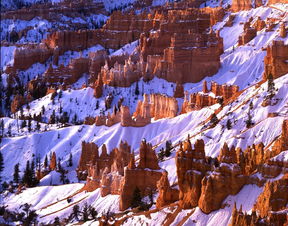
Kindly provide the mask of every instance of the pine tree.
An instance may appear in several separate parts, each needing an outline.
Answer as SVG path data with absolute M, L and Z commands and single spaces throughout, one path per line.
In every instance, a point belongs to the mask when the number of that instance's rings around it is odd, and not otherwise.
M 165 157 L 169 157 L 171 155 L 172 145 L 171 141 L 166 141 L 166 143 L 165 147 L 166 145 L 165 150 Z
M 271 99 L 272 99 L 272 98 L 275 94 L 275 85 L 272 74 L 270 73 L 267 78 L 268 80 L 268 88 L 267 90 L 268 94 L 268 98 Z
M 2 180 L 2 173 L 4 169 L 4 161 L 3 156 L 1 150 L 0 152 L 0 183 Z
M 44 162 L 44 168 L 46 169 L 48 166 L 48 159 L 46 154 Z
M 32 187 L 36 185 L 37 185 L 38 182 L 37 181 L 35 173 L 35 163 L 32 159 L 31 164 L 30 171 L 31 169 L 30 176 L 30 186 L 32 186 Z
M 137 186 L 136 187 L 134 190 L 131 203 L 131 207 L 133 208 L 141 206 L 143 203 L 142 204 L 141 192 Z
M 41 111 L 43 116 L 45 113 L 45 109 L 44 105 L 43 104 Z
M 66 173 L 64 169 L 62 168 L 61 167 L 59 171 L 60 173 L 60 180 L 64 185 L 66 182 L 66 174 L 65 176 Z
M 135 95 L 139 96 L 138 95 L 140 94 L 139 90 L 139 86 L 137 81 L 135 91 Z
M 23 120 L 21 124 L 21 127 L 22 129 L 27 126 L 26 120 Z
M 247 120 L 245 121 L 246 125 L 246 128 L 249 128 L 253 125 L 252 118 L 250 111 L 250 109 L 247 115 Z
M 72 153 L 70 153 L 68 162 L 68 166 L 70 167 L 74 166 L 73 165 Z
M 213 113 L 211 117 L 210 123 L 214 125 L 216 125 L 218 122 L 219 121 L 215 113 Z
M 28 122 L 28 130 L 30 133 L 32 129 L 31 128 L 31 119 L 29 117 Z
M 228 119 L 226 123 L 226 126 L 229 131 L 232 127 L 232 124 L 230 119 Z
M 26 167 L 24 171 L 24 174 L 22 180 L 23 184 L 25 184 L 29 186 L 31 182 L 31 175 L 30 164 L 29 159 L 26 163 Z
M 163 161 L 165 155 L 164 148 L 161 148 L 158 154 L 158 159 L 161 161 Z
M 18 184 L 19 182 L 19 178 L 20 180 L 19 175 L 19 171 L 20 173 L 19 167 L 19 163 L 18 163 L 14 166 L 14 170 L 13 179 L 14 183 Z
M 88 221 L 89 219 L 89 209 L 87 203 L 85 203 L 82 211 L 82 220 L 84 221 Z

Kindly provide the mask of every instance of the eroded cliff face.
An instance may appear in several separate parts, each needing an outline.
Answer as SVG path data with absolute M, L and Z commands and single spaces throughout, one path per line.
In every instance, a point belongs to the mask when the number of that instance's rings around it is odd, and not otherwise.
M 241 207 L 238 211 L 235 205 L 232 213 L 232 217 L 230 225 L 251 225 L 251 226 L 263 224 L 264 225 L 286 225 L 288 222 L 288 211 L 287 207 L 288 199 L 288 195 L 287 191 L 288 187 L 288 181 L 287 174 L 280 179 L 271 182 L 267 182 L 264 187 L 263 192 L 259 196 L 255 204 L 251 215 L 246 213 L 243 213 Z
M 267 48 L 267 54 L 264 59 L 265 69 L 264 76 L 263 74 L 264 79 L 267 79 L 270 74 L 275 79 L 284 75 L 288 73 L 288 62 L 287 64 L 286 60 L 288 57 L 288 45 L 284 45 L 284 41 L 273 41 L 272 45 Z
M 232 11 L 237 12 L 243 10 L 248 10 L 252 8 L 252 1 L 250 0 L 234 0 L 232 1 L 232 5 L 231 7 Z
M 159 208 L 160 208 L 167 205 L 179 200 L 179 190 L 175 188 L 171 187 L 168 178 L 168 173 L 167 171 L 163 171 L 161 179 L 157 182 L 157 190 L 159 191 L 159 195 L 157 198 L 156 203 L 156 207 Z
M 134 159 L 130 160 L 132 161 L 127 168 L 124 169 L 124 175 L 123 182 L 121 186 L 120 203 L 119 210 L 126 210 L 131 204 L 133 193 L 137 186 L 140 191 L 142 197 L 146 196 L 150 194 L 157 189 L 157 183 L 162 176 L 162 172 L 158 164 L 158 160 L 154 150 L 152 149 L 152 145 L 143 140 L 141 143 L 140 148 L 139 158 L 139 163 L 137 167 L 133 164 Z
M 223 200 L 229 195 L 234 195 L 238 193 L 245 184 L 255 184 L 262 187 L 268 179 L 277 177 L 282 172 L 285 176 L 288 172 L 287 163 L 276 156 L 287 149 L 287 135 L 288 128 L 286 119 L 283 123 L 281 135 L 273 144 L 268 151 L 262 143 L 248 147 L 243 153 L 240 148 L 230 147 L 225 143 L 221 150 L 217 159 L 205 157 L 204 144 L 202 140 L 196 142 L 193 150 L 191 144 L 188 140 L 181 144 L 175 158 L 176 162 L 179 190 L 180 188 L 179 199 L 179 205 L 183 208 L 191 208 L 197 206 L 205 213 L 209 213 L 222 207 Z M 263 197 L 259 196 L 259 201 L 255 204 L 256 208 L 265 210 L 266 215 L 262 214 L 261 217 L 268 217 L 267 209 L 273 210 L 273 202 L 278 203 L 275 201 L 267 202 L 267 192 L 264 193 Z M 288 189 L 286 177 L 285 183 L 280 182 L 279 191 L 268 183 L 264 189 L 275 191 L 275 197 L 273 195 L 273 201 L 277 195 L 281 189 Z M 286 193 L 281 199 L 286 200 L 282 206 L 286 206 L 287 200 Z M 260 173 L 263 178 L 254 177 L 255 173 Z M 279 209 L 275 209 L 277 212 Z M 272 195 L 268 192 L 271 197 Z
M 53 55 L 53 50 L 49 48 L 42 43 L 39 45 L 28 45 L 24 47 L 20 48 L 17 48 L 14 53 L 14 61 L 13 68 L 14 66 L 16 70 L 26 70 L 33 65 L 33 64 L 38 62 L 43 64 L 44 63 Z
M 148 195 L 156 190 L 157 186 L 157 181 L 159 181 L 162 175 L 155 152 L 152 148 L 152 145 L 143 140 L 140 145 L 139 162 L 136 167 L 134 154 L 127 142 L 121 142 L 118 148 L 113 149 L 109 155 L 105 145 L 102 146 L 102 154 L 99 156 L 97 144 L 82 142 L 82 151 L 77 171 L 78 178 L 83 180 L 86 179 L 86 184 L 81 190 L 92 191 L 100 187 L 102 196 L 105 196 L 109 194 L 115 194 L 120 195 L 120 209 L 123 210 L 127 209 L 131 204 L 133 193 L 136 187 L 141 191 L 141 195 L 144 196 Z M 177 196 L 173 192 L 174 198 Z
M 239 92 L 239 87 L 235 85 L 227 85 L 225 84 L 221 85 L 214 82 L 211 83 L 211 88 L 212 89 L 208 90 L 206 81 L 204 81 L 203 84 L 203 89 L 201 93 L 196 93 L 190 94 L 189 98 L 187 93 L 185 93 L 184 102 L 183 101 L 181 113 L 186 113 L 194 110 L 198 110 L 208 106 L 227 101 Z

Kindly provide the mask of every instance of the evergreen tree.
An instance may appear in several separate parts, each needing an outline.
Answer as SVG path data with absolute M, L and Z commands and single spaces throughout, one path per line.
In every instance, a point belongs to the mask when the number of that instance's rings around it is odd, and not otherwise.
M 229 131 L 232 127 L 232 124 L 230 119 L 228 119 L 226 123 L 226 126 Z
M 140 94 L 139 90 L 139 86 L 137 81 L 135 91 L 135 95 L 139 96 L 138 95 Z
M 31 128 L 31 119 L 29 117 L 28 122 L 28 130 L 30 133 L 32 129 Z
M 2 152 L 0 150 L 0 183 L 2 180 L 2 173 L 4 169 L 4 161 Z
M 44 168 L 46 169 L 48 166 L 48 159 L 46 154 L 44 162 Z
M 267 89 L 268 94 L 268 98 L 271 99 L 272 99 L 272 98 L 275 94 L 275 85 L 272 74 L 270 73 L 267 78 L 268 80 L 268 91 Z
M 35 173 L 35 163 L 32 159 L 31 164 L 31 166 L 30 171 L 31 169 L 30 176 L 30 184 L 29 184 L 31 187 L 36 186 L 38 182 L 37 181 Z
M 18 163 L 14 166 L 14 170 L 13 179 L 14 183 L 18 184 L 19 182 L 20 177 L 19 176 L 19 171 L 20 173 L 19 167 L 19 163 Z
M 245 121 L 246 125 L 246 128 L 249 128 L 253 125 L 252 118 L 250 111 L 250 109 L 247 115 L 247 120 Z
M 76 218 L 78 221 L 78 218 L 80 214 L 80 209 L 78 205 L 74 205 L 72 211 L 72 215 L 71 213 L 70 218 Z
M 171 141 L 166 141 L 166 143 L 165 147 L 166 145 L 165 150 L 165 157 L 169 157 L 171 155 L 172 145 Z
M 25 184 L 29 186 L 31 182 L 31 175 L 30 164 L 29 159 L 26 163 L 26 167 L 24 171 L 24 174 L 22 180 L 23 184 Z
M 45 109 L 44 105 L 43 104 L 41 111 L 43 116 L 45 113 Z
M 53 226 L 60 226 L 61 224 L 60 225 L 60 221 L 59 217 L 56 217 L 54 220 Z
M 89 219 L 89 209 L 87 203 L 85 203 L 82 211 L 82 220 L 84 221 L 88 221 Z
M 161 148 L 158 154 L 158 159 L 161 161 L 163 161 L 165 155 L 164 148 Z
M 26 127 L 27 125 L 26 120 L 23 120 L 21 124 L 21 127 L 22 129 Z
M 36 126 L 36 130 L 38 130 L 39 131 L 41 127 L 39 122 L 37 120 Z
M 213 113 L 211 118 L 210 121 L 211 124 L 216 125 L 218 122 L 219 121 L 215 113 Z
M 68 166 L 70 167 L 74 166 L 73 165 L 72 153 L 70 153 L 68 162 Z
M 134 190 L 131 203 L 131 207 L 133 208 L 141 206 L 143 203 L 142 204 L 141 192 L 137 186 L 136 187 Z
M 2 138 L 4 135 L 4 120 L 2 118 L 1 123 Z
M 66 182 L 66 173 L 64 169 L 62 168 L 59 170 L 60 174 L 60 180 L 64 185 Z

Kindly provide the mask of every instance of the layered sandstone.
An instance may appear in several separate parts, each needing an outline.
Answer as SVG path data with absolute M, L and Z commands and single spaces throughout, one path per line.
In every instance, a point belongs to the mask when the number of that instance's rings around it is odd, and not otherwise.
M 207 87 L 207 83 L 204 79 L 203 86 L 203 90 L 202 92 L 190 94 L 189 98 L 187 93 L 185 93 L 184 101 L 182 105 L 182 109 L 181 111 L 182 113 L 186 113 L 194 110 L 198 110 L 203 108 L 209 106 L 226 101 L 233 97 L 234 95 L 238 93 L 239 89 L 239 87 L 235 85 L 229 85 L 225 84 L 221 85 L 216 83 L 217 82 L 213 82 L 212 81 L 210 91 Z
M 259 196 L 253 208 L 251 215 L 242 212 L 241 207 L 238 211 L 235 205 L 232 214 L 232 219 L 230 225 L 250 225 L 254 226 L 259 225 L 286 225 L 288 222 L 288 210 L 287 206 L 288 200 L 288 192 L 287 194 L 288 186 L 288 180 L 287 175 L 278 180 L 276 180 L 271 182 L 267 182 L 264 187 L 263 192 Z
M 171 118 L 176 116 L 178 112 L 178 104 L 177 100 L 173 97 L 169 97 L 164 95 L 158 94 L 152 94 L 148 95 L 144 94 L 143 99 L 143 101 L 139 101 L 137 105 L 137 107 L 134 114 L 132 115 L 136 118 L 139 117 L 148 118 L 150 117 L 155 119 L 155 120 L 163 118 Z
M 251 0 L 233 0 L 232 3 L 231 10 L 235 12 L 236 12 L 244 10 L 250 10 L 252 8 L 252 4 Z
M 267 54 L 264 59 L 265 69 L 264 75 L 264 79 L 267 79 L 270 74 L 275 79 L 284 75 L 288 73 L 288 63 L 286 62 L 288 57 L 288 45 L 284 45 L 284 41 L 273 41 L 272 45 L 267 48 Z
M 13 98 L 11 105 L 11 113 L 13 113 L 13 114 L 17 112 L 26 102 L 26 100 L 22 95 L 18 94 Z
M 52 170 L 56 170 L 57 165 L 57 161 L 56 154 L 57 153 L 53 152 L 50 160 L 49 169 Z
M 179 190 L 171 187 L 168 178 L 168 173 L 167 171 L 163 171 L 161 179 L 157 182 L 157 188 L 159 192 L 159 196 L 157 198 L 156 203 L 156 207 L 159 208 L 172 203 L 178 200 L 179 198 Z
M 183 208 L 189 208 L 196 207 L 201 194 L 201 182 L 204 177 L 206 172 L 209 171 L 211 166 L 207 163 L 205 158 L 204 141 L 199 139 L 195 144 L 193 150 L 189 139 L 182 144 L 177 152 L 175 159 L 176 163 L 177 173 L 179 189 L 179 201 L 180 199 L 179 205 Z
M 123 182 L 121 186 L 120 200 L 120 204 L 119 209 L 124 210 L 128 208 L 131 204 L 133 193 L 137 186 L 140 191 L 142 197 L 150 194 L 157 189 L 157 181 L 159 181 L 162 175 L 162 173 L 159 169 L 157 157 L 153 149 L 152 150 L 152 145 L 143 140 L 140 146 L 140 155 L 139 153 L 140 158 L 139 163 L 137 167 L 132 163 L 124 169 L 124 175 Z
M 16 69 L 21 70 L 26 70 L 34 64 L 38 62 L 43 64 L 44 63 L 53 55 L 53 50 L 52 50 L 48 48 L 43 44 L 38 45 L 40 46 L 34 45 L 29 45 L 24 48 L 16 48 L 15 52 L 14 53 L 14 63 L 13 65 Z
M 244 24 L 244 32 L 239 36 L 238 43 L 239 46 L 247 44 L 249 42 L 256 37 L 257 33 L 257 31 L 254 27 L 250 27 L 250 21 L 249 21 Z

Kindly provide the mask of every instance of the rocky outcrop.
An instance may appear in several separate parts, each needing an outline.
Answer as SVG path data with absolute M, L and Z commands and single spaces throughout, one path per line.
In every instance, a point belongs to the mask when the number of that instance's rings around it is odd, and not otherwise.
M 14 53 L 14 63 L 13 65 L 16 69 L 21 70 L 25 70 L 32 66 L 34 64 L 38 62 L 43 64 L 44 63 L 53 55 L 53 50 L 52 50 L 48 48 L 43 44 L 38 45 L 40 46 L 34 45 L 29 45 L 24 48 L 16 48 L 15 52 Z
M 110 70 L 107 64 L 101 69 L 99 76 L 101 76 L 103 79 L 104 84 L 111 86 L 124 87 L 128 87 L 132 84 L 140 79 L 143 75 L 143 71 L 142 62 L 136 62 L 138 63 L 133 62 L 131 58 L 127 59 L 129 60 L 126 60 L 124 65 L 120 64 L 117 61 L 114 65 Z
M 169 97 L 164 95 L 158 94 L 149 94 L 151 95 L 144 94 L 143 99 L 143 101 L 139 101 L 137 105 L 137 107 L 134 114 L 133 115 L 136 119 L 140 117 L 145 118 L 154 118 L 155 120 L 163 118 L 171 118 L 176 116 L 178 112 L 178 104 L 177 100 L 173 97 Z
M 61 84 L 66 85 L 70 85 L 76 82 L 83 74 L 84 73 L 88 73 L 88 71 L 89 59 L 85 58 L 75 58 L 77 59 L 72 59 L 68 66 L 66 67 L 63 65 L 61 65 L 57 68 L 53 68 L 52 65 L 47 69 L 43 75 L 43 79 L 47 84 L 54 85 Z
M 189 208 L 196 207 L 201 194 L 201 182 L 204 177 L 206 172 L 209 171 L 211 166 L 207 163 L 205 158 L 204 141 L 200 140 L 196 141 L 193 150 L 191 144 L 189 140 L 188 140 L 181 144 L 179 150 L 177 151 L 175 159 L 176 163 L 178 182 L 180 192 L 179 193 L 179 205 L 183 208 Z
M 40 4 L 33 4 L 29 7 L 24 7 L 15 11 L 9 11 L 1 13 L 1 20 L 8 19 L 12 19 L 25 20 L 29 21 L 36 17 L 39 17 L 46 20 L 51 21 L 59 21 L 63 15 L 70 17 L 81 17 L 83 13 L 86 15 L 93 13 L 94 14 L 106 14 L 104 6 L 102 2 L 96 2 L 88 0 L 89 1 L 63 1 L 55 3 L 48 2 Z
M 261 217 L 267 217 L 269 212 L 283 210 L 283 209 L 287 209 L 288 199 L 288 174 L 279 180 L 273 181 L 272 182 L 268 181 L 265 185 L 263 192 L 260 194 L 254 206 L 254 208 L 260 216 Z
M 204 81 L 203 84 L 203 91 L 199 93 L 195 93 L 191 94 L 188 98 L 188 93 L 185 94 L 184 101 L 182 105 L 182 108 L 181 113 L 186 113 L 194 110 L 198 110 L 203 108 L 209 106 L 226 101 L 227 101 L 231 98 L 236 94 L 238 93 L 239 89 L 239 87 L 235 85 L 225 85 L 227 84 L 220 85 L 214 82 L 211 83 L 211 88 L 212 89 L 208 90 L 206 81 Z
M 280 37 L 285 38 L 286 38 L 287 34 L 286 27 L 285 28 L 285 23 L 281 23 L 280 28 Z
M 179 200 L 179 190 L 175 188 L 171 188 L 168 178 L 168 173 L 167 171 L 163 171 L 161 179 L 157 182 L 157 188 L 159 192 L 159 196 L 157 198 L 156 203 L 156 207 L 159 208 L 172 203 Z
M 250 21 L 249 21 L 244 24 L 244 31 L 240 36 L 238 40 L 238 44 L 239 46 L 247 44 L 249 42 L 256 37 L 257 33 L 257 31 L 254 27 L 250 27 Z
M 26 100 L 22 95 L 18 94 L 13 98 L 11 105 L 11 113 L 13 113 L 13 114 L 17 112 L 20 108 L 22 106 L 26 103 Z
M 91 160 L 92 162 L 99 157 L 98 146 L 94 143 L 86 143 L 84 140 L 82 143 L 82 150 L 78 165 L 77 170 L 77 175 L 79 179 L 84 180 L 85 180 L 88 174 L 88 166 Z M 103 147 L 102 150 L 103 152 Z
M 251 0 L 233 0 L 232 3 L 231 10 L 234 12 L 236 12 L 244 10 L 250 10 L 252 8 L 252 4 Z
M 184 97 L 184 88 L 182 84 L 176 83 L 176 88 L 174 92 L 174 97 L 176 98 L 180 98 Z
M 131 167 L 126 167 L 124 170 L 124 176 L 121 187 L 120 198 L 120 203 L 119 210 L 126 210 L 131 204 L 133 193 L 137 186 L 140 191 L 142 197 L 151 194 L 157 187 L 157 181 L 159 181 L 163 173 L 159 170 L 158 161 L 156 155 L 151 145 L 147 143 L 144 139 L 140 146 L 140 159 L 137 168 L 133 163 L 129 164 Z
M 266 27 L 266 25 L 265 21 L 262 20 L 261 17 L 257 17 L 257 19 L 253 25 L 251 26 L 257 30 L 255 31 L 260 31 Z
M 57 162 L 56 154 L 57 153 L 53 152 L 50 160 L 49 169 L 53 171 L 54 170 L 56 170 Z
M 269 5 L 279 3 L 286 3 L 287 5 L 288 1 L 288 0 L 269 0 L 268 3 Z
M 270 74 L 271 74 L 274 79 L 275 79 L 284 75 L 288 73 L 288 61 L 287 63 L 288 55 L 288 45 L 284 45 L 284 41 L 273 41 L 272 45 L 267 48 L 267 54 L 264 59 L 265 69 L 265 71 L 263 77 L 266 80 Z
M 287 194 L 288 186 L 288 179 L 287 175 L 283 177 L 279 180 L 272 181 L 268 181 L 265 185 L 263 191 L 259 196 L 253 208 L 251 215 L 242 212 L 242 209 L 237 210 L 236 206 L 233 207 L 232 217 L 230 225 L 250 225 L 254 226 L 259 225 L 286 225 L 288 222 L 288 210 L 287 206 L 288 200 L 288 192 Z

